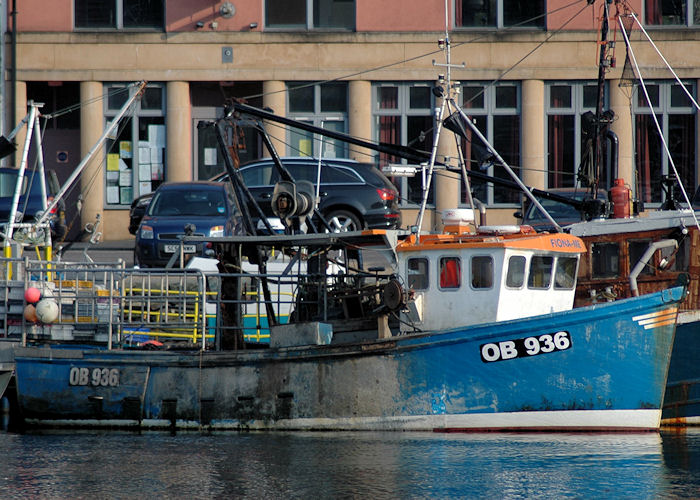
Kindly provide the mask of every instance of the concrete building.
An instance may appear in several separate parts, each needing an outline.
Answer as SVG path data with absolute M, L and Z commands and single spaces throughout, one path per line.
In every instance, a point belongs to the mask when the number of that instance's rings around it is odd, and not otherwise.
M 205 179 L 224 168 L 211 133 L 197 128 L 197 122 L 221 117 L 224 104 L 234 98 L 245 98 L 249 104 L 273 108 L 275 113 L 365 138 L 431 149 L 437 106 L 432 89 L 442 69 L 432 63 L 444 61 L 437 40 L 444 38 L 446 13 L 450 32 L 452 63 L 465 65 L 451 70 L 452 80 L 461 82 L 460 101 L 482 131 L 528 185 L 541 188 L 574 186 L 583 151 L 580 136 L 583 112 L 595 109 L 599 33 L 603 0 L 589 1 L 351 0 L 52 0 L 11 0 L 6 6 L 4 130 L 10 130 L 26 113 L 28 101 L 43 102 L 45 161 L 64 181 L 103 132 L 105 126 L 125 100 L 129 83 L 147 79 L 148 88 L 127 120 L 88 167 L 68 199 L 71 234 L 100 214 L 105 239 L 128 238 L 128 211 L 132 198 L 156 188 L 163 181 Z M 616 114 L 612 126 L 619 139 L 619 172 L 604 171 L 604 184 L 620 176 L 650 208 L 661 201 L 662 178 L 676 167 L 692 196 L 697 184 L 697 110 L 638 28 L 631 32 L 633 47 L 674 163 L 663 154 L 649 107 L 625 64 L 625 49 L 619 27 L 610 21 L 616 62 L 606 75 L 607 105 Z M 613 1 L 609 11 L 634 13 L 692 95 L 696 96 L 700 71 L 700 13 L 694 1 L 629 0 L 626 5 Z M 270 124 L 269 130 L 281 155 L 327 154 L 388 163 L 396 160 Z M 442 172 L 436 175 L 424 228 L 438 227 L 440 211 L 466 202 L 460 179 Z M 475 183 L 473 193 L 489 207 L 489 224 L 511 224 L 521 196 L 506 189 Z M 405 223 L 414 221 L 421 194 L 421 178 L 395 178 L 403 199 Z M 263 154 L 259 139 L 247 134 L 241 160 L 253 159 Z M 457 158 L 455 141 L 441 141 L 440 157 Z M 500 168 L 472 162 L 467 166 L 505 177 Z M 73 207 L 79 196 L 83 204 L 80 214 Z M 468 144 L 465 151 L 470 161 L 474 152 Z

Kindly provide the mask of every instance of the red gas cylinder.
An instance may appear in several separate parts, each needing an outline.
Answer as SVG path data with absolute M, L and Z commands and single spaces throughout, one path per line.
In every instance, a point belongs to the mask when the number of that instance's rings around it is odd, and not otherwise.
M 631 190 L 624 185 L 624 179 L 614 179 L 614 185 L 610 191 L 613 204 L 613 214 L 615 218 L 626 218 L 630 217 L 631 207 Z

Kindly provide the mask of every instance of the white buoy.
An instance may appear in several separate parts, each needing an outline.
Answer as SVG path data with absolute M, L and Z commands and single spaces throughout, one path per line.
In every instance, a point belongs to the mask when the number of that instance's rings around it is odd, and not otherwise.
M 58 306 L 55 300 L 51 298 L 47 298 L 40 300 L 36 306 L 36 315 L 39 320 L 40 321 L 45 324 L 49 324 L 55 322 L 58 318 L 59 311 Z

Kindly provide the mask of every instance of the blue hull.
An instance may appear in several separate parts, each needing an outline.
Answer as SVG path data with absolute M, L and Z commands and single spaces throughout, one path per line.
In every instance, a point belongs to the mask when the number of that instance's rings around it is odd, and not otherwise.
M 670 364 L 661 422 L 665 425 L 700 425 L 700 321 L 695 321 L 678 325 Z
M 262 429 L 525 430 L 648 430 L 658 428 L 675 329 L 676 308 L 685 291 L 681 287 L 650 295 L 526 319 L 482 325 L 433 334 L 408 335 L 344 345 L 309 346 L 234 352 L 200 352 L 188 353 L 27 347 L 16 351 L 17 388 L 20 411 L 28 424 L 51 426 L 81 426 L 163 428 Z

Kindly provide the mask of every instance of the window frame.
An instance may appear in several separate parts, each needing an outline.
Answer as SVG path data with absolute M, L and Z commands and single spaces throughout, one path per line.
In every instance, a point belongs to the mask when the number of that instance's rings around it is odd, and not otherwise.
M 457 291 L 462 287 L 463 275 L 464 274 L 462 260 L 459 256 L 451 255 L 443 255 L 438 258 L 437 263 L 438 267 L 437 278 L 438 289 L 442 291 Z M 443 273 L 446 268 L 445 263 L 452 262 L 456 263 L 457 276 L 456 277 L 457 281 L 450 280 L 446 282 Z
M 508 259 L 508 265 L 507 267 L 505 284 L 506 288 L 517 290 L 523 289 L 527 281 L 528 264 L 526 256 L 520 255 L 511 255 Z M 522 264 L 522 275 L 518 278 L 520 278 L 519 284 L 512 284 L 511 279 L 514 275 L 515 270 L 513 263 L 516 260 Z
M 621 245 L 617 242 L 600 242 L 598 243 L 591 243 L 590 255 L 591 261 L 591 278 L 604 280 L 612 278 L 618 278 L 621 274 L 621 267 L 623 255 Z M 611 268 L 616 266 L 616 270 Z
M 301 0 L 305 5 L 305 24 L 281 23 L 273 25 L 268 25 L 268 4 L 270 0 L 264 0 L 262 7 L 263 25 L 266 31 L 297 31 L 301 30 L 316 31 L 356 31 L 356 17 L 357 5 L 356 0 L 324 0 L 328 3 L 352 3 L 352 21 L 344 26 L 315 26 L 314 20 L 315 16 L 314 4 L 320 0 Z
M 582 115 L 589 111 L 596 113 L 596 106 L 585 106 L 585 99 L 584 88 L 593 86 L 597 91 L 598 83 L 593 80 L 563 81 L 554 80 L 545 82 L 545 94 L 544 98 L 545 110 L 545 138 L 545 156 L 547 160 L 545 179 L 546 189 L 553 189 L 565 187 L 575 187 L 580 186 L 577 176 L 584 152 L 582 128 Z M 550 177 L 557 174 L 551 171 L 551 163 L 552 154 L 550 146 L 550 140 L 553 136 L 554 131 L 550 129 L 550 118 L 557 116 L 574 116 L 573 142 L 574 148 L 572 163 L 571 182 L 557 185 L 551 181 Z M 556 107 L 552 105 L 552 88 L 566 86 L 572 89 L 570 106 Z M 604 171 L 606 179 L 601 179 L 603 185 L 612 186 L 613 179 L 610 178 L 610 169 L 606 167 Z M 603 109 L 607 109 L 608 103 L 608 83 L 605 81 L 605 86 Z M 561 175 L 570 174 L 563 171 Z M 603 147 L 605 147 L 605 141 L 602 141 Z
M 320 82 L 291 81 L 286 83 L 287 116 L 291 119 L 312 125 L 319 128 L 326 128 L 343 133 L 348 133 L 349 90 L 346 82 L 332 82 L 328 83 Z M 315 158 L 321 157 L 328 158 L 349 158 L 349 146 L 341 141 L 325 137 L 319 137 L 315 134 L 297 129 L 288 129 L 286 150 L 288 156 L 307 156 Z M 322 106 L 322 90 L 329 85 L 340 85 L 344 87 L 345 95 L 345 111 L 323 111 Z M 295 89 L 303 89 L 309 87 L 313 88 L 313 111 L 290 111 L 292 95 Z M 302 137 L 310 137 L 311 145 L 310 151 L 304 151 L 294 145 L 295 136 Z M 336 127 L 324 127 L 328 122 L 339 126 Z
M 120 138 L 107 143 L 104 148 L 103 185 L 105 194 L 103 205 L 104 209 L 123 209 L 128 208 L 133 200 L 147 192 L 141 192 L 139 175 L 140 165 L 138 161 L 139 155 L 139 144 L 142 140 L 139 133 L 139 120 L 162 119 L 162 124 L 155 124 L 162 126 L 163 141 L 162 152 L 162 165 L 162 171 L 157 173 L 161 177 L 154 180 L 151 166 L 151 192 L 155 192 L 158 186 L 165 181 L 167 169 L 166 153 L 167 145 L 165 138 L 167 133 L 166 124 L 166 84 L 159 82 L 154 82 L 147 85 L 146 90 L 160 89 L 160 109 L 142 107 L 143 100 L 136 100 L 132 105 L 133 111 L 128 119 L 124 116 L 122 123 L 128 120 L 129 126 L 131 149 L 131 157 L 122 156 L 120 144 L 127 141 Z M 108 196 L 108 187 L 115 186 L 113 179 L 109 179 L 110 166 L 108 154 L 119 154 L 120 159 L 131 159 L 131 186 L 122 185 L 121 180 L 122 171 L 118 171 L 118 180 L 116 185 L 119 189 L 119 203 L 110 203 Z M 106 82 L 103 86 L 106 97 L 103 101 L 103 114 L 105 125 L 115 117 L 122 105 L 110 107 L 110 97 L 116 89 L 125 88 L 130 88 L 130 94 L 125 96 L 124 103 L 137 89 L 129 84 L 120 82 Z M 127 202 L 122 201 L 122 188 L 131 188 L 131 200 Z
M 676 29 L 680 27 L 695 27 L 700 26 L 700 3 L 695 0 L 690 1 L 686 0 L 683 1 L 683 7 L 685 18 L 686 18 L 684 22 L 674 23 L 664 23 L 662 12 L 659 13 L 660 19 L 660 23 L 649 22 L 649 16 L 651 15 L 647 7 L 648 3 L 648 0 L 642 3 L 644 26 L 648 28 L 657 29 Z M 694 5 L 696 1 L 698 5 Z
M 460 94 L 460 105 L 467 115 L 473 120 L 477 117 L 486 119 L 486 130 L 479 130 L 522 180 L 521 164 L 523 139 L 522 120 L 522 85 L 520 81 L 503 81 L 498 83 L 479 81 L 473 81 L 462 84 Z M 499 149 L 499 145 L 495 143 L 497 127 L 495 123 L 497 117 L 512 117 L 517 118 L 518 135 L 518 153 L 509 155 L 504 151 Z M 513 202 L 495 201 L 495 195 L 499 188 L 491 183 L 485 183 L 486 199 L 478 198 L 489 207 L 500 208 L 514 208 L 520 206 L 519 195 L 515 193 Z M 513 86 L 516 90 L 516 102 L 515 107 L 501 106 L 498 102 L 498 90 Z M 476 107 L 465 101 L 467 88 L 481 88 L 481 92 L 477 92 L 476 96 L 481 96 L 482 105 Z M 477 166 L 479 170 L 490 176 L 496 176 L 496 168 L 502 172 L 501 178 L 512 180 L 502 167 L 492 161 L 485 171 Z M 466 148 L 469 143 L 462 138 L 461 143 L 465 161 L 470 161 L 472 154 Z M 465 189 L 462 182 L 460 189 L 460 206 L 465 205 L 466 197 Z M 466 165 L 469 170 L 473 169 L 474 164 Z M 472 181 L 471 188 L 475 190 L 475 185 Z M 481 142 L 477 139 L 474 143 Z M 513 161 L 515 157 L 518 161 Z
M 495 285 L 495 278 L 494 259 L 492 255 L 475 255 L 470 257 L 469 262 L 469 283 L 472 290 L 479 291 L 492 290 Z M 488 261 L 488 276 L 485 277 L 489 280 L 488 286 L 475 286 L 475 272 L 483 270 L 483 265 L 475 265 L 476 259 L 484 259 Z
M 491 24 L 487 24 L 480 26 L 467 26 L 458 24 L 458 21 L 462 16 L 459 10 L 460 0 L 453 1 L 453 28 L 460 30 L 492 30 L 509 29 L 538 30 L 545 30 L 547 25 L 546 18 L 547 11 L 546 8 L 546 1 L 541 0 L 542 13 L 538 19 L 540 24 L 529 25 L 509 24 L 505 23 L 506 0 L 494 0 L 495 14 L 495 23 Z M 530 16 L 529 19 L 536 16 Z
M 675 166 L 682 178 L 687 174 L 692 175 L 691 186 L 685 186 L 690 195 L 695 192 L 695 188 L 699 179 L 698 172 L 698 148 L 697 144 L 698 124 L 698 114 L 690 101 L 685 106 L 672 104 L 673 88 L 679 84 L 676 80 L 650 80 L 644 82 L 648 93 L 651 87 L 658 87 L 658 102 L 650 108 L 646 100 L 646 96 L 641 86 L 637 86 L 632 97 L 632 124 L 634 137 L 635 167 L 639 177 L 640 192 L 636 196 L 647 206 L 654 208 L 660 206 L 663 201 L 663 196 L 658 201 L 646 199 L 647 188 L 651 196 L 662 190 L 654 190 L 654 184 L 653 179 L 648 179 L 650 185 L 643 184 L 640 153 L 638 138 L 641 132 L 638 127 L 640 116 L 649 117 L 654 113 L 659 120 L 664 138 L 668 145 L 670 142 L 671 116 L 692 116 L 695 128 L 692 142 L 694 146 L 693 157 L 693 165 L 689 165 L 684 170 L 683 165 L 679 165 L 678 157 L 673 158 Z M 661 154 L 660 161 L 660 177 L 673 174 L 668 155 L 663 149 L 663 145 L 659 144 Z M 686 87 L 690 87 L 690 93 L 697 101 L 697 86 L 695 80 L 680 80 Z M 656 126 L 651 119 L 650 130 L 655 134 L 657 133 Z
M 531 256 L 529 263 L 527 281 L 527 288 L 530 290 L 549 290 L 552 286 L 554 280 L 555 270 L 555 257 L 551 255 L 541 254 Z M 539 277 L 539 276 L 549 278 L 545 284 L 538 286 L 533 281 Z M 549 260 L 548 268 L 548 272 L 544 272 L 547 270 L 546 260 Z
M 572 256 L 558 256 L 555 261 L 554 265 L 553 282 L 553 289 L 562 291 L 569 290 L 573 290 L 577 284 L 578 264 L 579 258 Z M 573 264 L 573 273 L 568 273 L 565 267 L 568 264 Z M 562 277 L 567 281 L 563 282 Z
M 430 289 L 430 263 L 428 258 L 424 257 L 414 257 L 407 259 L 406 263 L 407 269 L 407 284 L 410 289 L 423 291 Z M 415 287 L 415 282 L 412 282 L 412 276 L 421 276 L 421 282 L 426 285 L 419 288 Z M 420 269 L 411 269 L 411 262 L 415 262 L 423 264 L 425 272 L 424 274 L 420 272 Z
M 150 26 L 146 25 L 142 26 L 124 27 L 124 2 L 129 0 L 114 0 L 114 11 L 115 19 L 112 26 L 77 26 L 77 10 L 79 7 L 78 2 L 81 0 L 73 0 L 72 15 L 73 27 L 75 31 L 159 31 L 165 31 L 166 15 L 166 0 L 160 0 L 162 12 L 160 23 L 156 26 Z
M 409 141 L 409 118 L 414 117 L 430 120 L 431 124 L 430 130 L 426 134 L 426 140 L 429 140 L 430 148 L 418 144 L 418 148 L 428 150 L 432 149 L 433 137 L 436 129 L 435 112 L 436 101 L 431 91 L 435 82 L 423 81 L 388 81 L 386 82 L 372 82 L 372 136 L 379 142 L 384 142 L 380 136 L 381 130 L 380 123 L 381 117 L 397 117 L 400 121 L 399 137 L 396 144 L 407 145 Z M 420 201 L 412 201 L 411 189 L 422 192 L 422 178 L 420 173 L 416 173 L 415 178 L 387 176 L 397 188 L 400 194 L 400 204 L 402 208 L 416 207 L 420 206 Z M 427 89 L 431 103 L 428 108 L 420 107 L 411 108 L 411 91 L 415 88 Z M 381 108 L 379 91 L 383 88 L 397 88 L 397 102 L 395 108 Z M 389 163 L 396 163 L 408 165 L 408 161 L 402 158 L 391 158 L 387 161 L 388 155 L 382 154 L 376 154 L 376 162 L 381 168 Z M 435 183 L 432 181 L 427 206 L 434 207 Z

